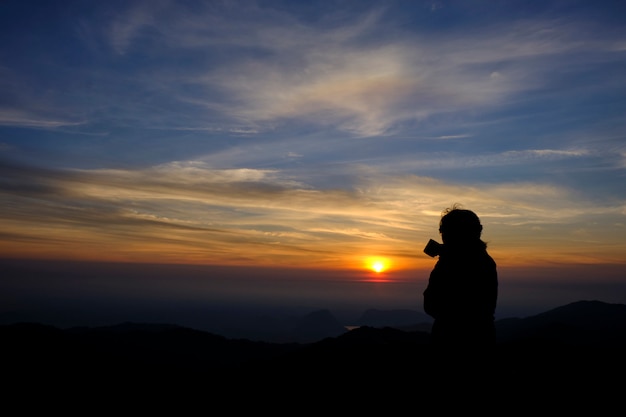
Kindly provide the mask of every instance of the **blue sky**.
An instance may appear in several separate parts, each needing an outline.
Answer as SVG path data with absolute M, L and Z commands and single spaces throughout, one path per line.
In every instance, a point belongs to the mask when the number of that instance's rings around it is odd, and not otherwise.
M 420 252 L 427 239 L 436 237 L 441 210 L 457 202 L 476 212 L 483 222 L 490 251 L 503 268 L 557 267 L 563 270 L 579 263 L 626 272 L 626 5 L 618 1 L 71 1 L 4 1 L 0 3 L 0 205 L 0 250 L 6 257 L 183 263 L 302 268 L 358 269 L 373 256 L 385 257 L 395 270 L 428 271 L 433 261 Z

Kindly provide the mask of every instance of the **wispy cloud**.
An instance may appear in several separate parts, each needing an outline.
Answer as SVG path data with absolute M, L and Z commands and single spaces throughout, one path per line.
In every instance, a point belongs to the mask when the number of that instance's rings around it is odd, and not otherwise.
M 0 108 L 0 125 L 41 129 L 55 129 L 60 127 L 77 126 L 85 123 L 83 122 L 78 122 L 66 120 L 56 120 L 35 114 L 29 114 L 24 112 L 13 110 L 4 111 Z
M 464 187 L 421 177 L 379 177 L 352 190 L 313 189 L 283 176 L 281 172 L 245 169 L 215 170 L 198 162 L 169 164 L 142 170 L 45 171 L 6 166 L 0 197 L 5 208 L 1 218 L 5 233 L 12 233 L 15 241 L 63 252 L 100 248 L 111 256 L 122 258 L 160 257 L 182 261 L 231 264 L 243 256 L 262 264 L 289 262 L 293 265 L 323 265 L 331 260 L 350 259 L 372 250 L 372 243 L 378 242 L 385 251 L 414 255 L 400 261 L 407 265 L 421 252 L 418 246 L 436 233 L 438 217 L 442 209 L 458 201 L 479 212 L 489 228 L 488 235 L 513 250 L 517 246 L 506 233 L 513 228 L 518 229 L 515 236 L 526 233 L 540 239 L 544 235 L 530 228 L 539 224 L 549 230 L 579 223 L 589 216 L 604 216 L 604 228 L 622 218 L 623 206 L 599 208 L 590 202 L 580 201 L 575 193 L 554 186 L 518 183 Z
M 148 77 L 153 85 L 179 102 L 194 103 L 239 123 L 255 127 L 296 120 L 332 127 L 360 136 L 386 135 L 394 132 L 404 123 L 419 121 L 432 115 L 469 110 L 496 108 L 516 93 L 540 88 L 564 71 L 564 62 L 572 62 L 570 69 L 583 67 L 576 57 L 582 53 L 595 53 L 596 59 L 611 60 L 622 39 L 607 37 L 589 37 L 591 26 L 581 31 L 582 22 L 546 20 L 519 21 L 505 26 L 491 25 L 478 32 L 458 33 L 454 31 L 438 38 L 425 40 L 417 33 L 405 32 L 403 37 L 384 35 L 386 27 L 392 27 L 382 11 L 375 10 L 352 16 L 341 25 L 332 25 L 332 16 L 328 16 L 324 24 L 308 25 L 286 13 L 238 4 L 237 19 L 231 19 L 235 10 L 227 6 L 207 7 L 192 11 L 179 7 L 153 7 L 136 7 L 112 21 L 110 42 L 118 51 L 125 51 L 133 44 L 169 54 L 174 47 L 188 56 L 219 53 L 226 48 L 230 51 L 219 64 L 209 63 L 184 70 L 168 66 L 162 71 L 151 70 Z M 185 94 L 185 85 L 197 86 L 193 94 Z M 138 35 L 147 26 L 146 34 Z
M 623 171 L 624 167 L 623 55 L 626 31 L 579 14 L 523 13 L 451 22 L 442 15 L 456 7 L 442 2 L 364 7 L 362 2 L 338 2 L 306 14 L 297 2 L 281 9 L 271 2 L 183 2 L 158 0 L 125 4 L 99 3 L 84 14 L 68 9 L 51 18 L 44 33 L 24 8 L 25 29 L 18 27 L 2 40 L 7 46 L 0 72 L 0 149 L 5 156 L 32 162 L 36 168 L 2 162 L 0 179 L 1 223 L 6 237 L 1 249 L 108 255 L 119 258 L 168 259 L 232 263 L 326 264 L 374 249 L 402 255 L 406 263 L 419 262 L 421 242 L 434 234 L 441 210 L 458 201 L 480 213 L 490 225 L 488 233 L 513 260 L 515 253 L 536 254 L 538 247 L 572 257 L 586 248 L 572 244 L 571 232 L 592 242 L 606 238 L 608 247 L 591 248 L 589 256 L 614 260 L 625 245 L 617 235 L 624 225 Z
M 207 3 L 190 7 L 176 1 L 140 2 L 102 14 L 103 20 L 91 22 L 94 27 L 84 39 L 84 48 L 93 48 L 95 33 L 101 33 L 110 47 L 112 61 L 127 64 L 132 71 L 120 72 L 115 66 L 53 69 L 62 80 L 70 76 L 63 91 L 65 95 L 57 94 L 47 107 L 58 111 L 47 117 L 34 117 L 39 93 L 14 74 L 10 77 L 19 87 L 6 87 L 23 98 L 4 113 L 4 123 L 36 127 L 55 127 L 69 122 L 58 116 L 65 114 L 79 115 L 81 121 L 100 122 L 104 119 L 114 119 L 125 125 L 197 131 L 208 130 L 254 135 L 294 121 L 364 137 L 390 135 L 435 116 L 492 110 L 524 99 L 523 93 L 539 90 L 561 75 L 588 70 L 602 62 L 618 61 L 626 35 L 594 30 L 594 22 L 551 19 L 539 19 L 489 24 L 477 30 L 455 29 L 431 38 L 412 28 L 398 29 L 383 8 L 367 9 L 348 15 L 329 13 L 310 23 L 289 13 L 244 2 Z M 620 79 L 608 75 L 600 80 L 609 87 Z M 86 90 L 90 106 L 84 107 Z M 581 54 L 591 59 L 579 60 Z M 573 85 L 574 90 L 585 87 Z

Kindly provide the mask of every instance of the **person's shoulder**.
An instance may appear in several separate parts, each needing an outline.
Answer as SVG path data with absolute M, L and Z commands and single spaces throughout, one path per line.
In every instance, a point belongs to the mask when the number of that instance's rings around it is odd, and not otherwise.
M 489 254 L 485 252 L 485 258 L 484 262 L 486 266 L 490 269 L 496 270 L 497 266 L 495 259 L 492 258 Z
M 492 266 L 496 266 L 496 262 L 494 258 L 489 254 L 486 248 L 485 249 L 482 254 L 483 260 L 488 263 L 494 265 Z

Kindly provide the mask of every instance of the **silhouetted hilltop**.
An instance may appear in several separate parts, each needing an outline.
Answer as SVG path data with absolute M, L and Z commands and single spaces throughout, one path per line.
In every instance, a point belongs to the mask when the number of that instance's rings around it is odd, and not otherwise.
M 242 365 L 275 358 L 300 346 L 295 344 L 280 344 L 232 339 L 209 333 L 173 325 L 163 324 L 123 323 L 119 325 L 90 328 L 72 328 L 63 330 L 50 326 L 31 323 L 18 323 L 0 327 L 3 357 L 8 359 L 5 369 L 8 374 L 52 376 L 60 374 L 89 379 L 95 376 L 124 376 L 143 379 L 153 375 L 169 375 L 173 374 L 190 375 L 225 369 L 234 369 Z
M 335 337 L 347 332 L 346 327 L 341 324 L 329 310 L 323 309 L 300 315 L 292 314 L 273 315 L 265 314 L 249 314 L 247 323 L 240 318 L 236 324 L 224 314 L 224 321 L 230 323 L 228 327 L 214 326 L 218 328 L 212 333 L 218 333 L 230 338 L 244 339 L 276 343 L 311 343 L 327 337 Z
M 379 327 L 401 327 L 414 326 L 426 323 L 429 327 L 432 323 L 432 318 L 426 314 L 413 310 L 402 309 L 390 310 L 367 309 L 354 325 L 362 326 Z
M 613 347 L 626 347 L 626 304 L 612 304 L 599 301 L 590 301 L 584 300 L 565 305 L 536 315 L 521 319 L 517 318 L 500 320 L 496 321 L 498 343 L 548 343 L 564 345 L 600 346 Z
M 347 330 L 332 314 L 329 310 L 319 310 L 308 314 L 297 320 L 294 327 L 290 332 L 293 336 L 293 341 L 301 343 L 311 343 L 329 337 L 337 337 L 347 332 Z
M 176 325 L 126 322 L 115 326 L 60 328 L 34 323 L 17 323 L 0 327 L 3 376 L 16 387 L 25 386 L 43 389 L 57 388 L 94 391 L 94 386 L 114 384 L 116 390 L 123 386 L 130 393 L 138 386 L 183 391 L 210 387 L 211 393 L 253 391 L 285 392 L 316 381 L 339 390 L 352 386 L 362 386 L 409 378 L 412 389 L 428 390 L 465 378 L 469 384 L 475 384 L 476 378 L 494 389 L 511 391 L 524 388 L 528 384 L 547 393 L 554 389 L 589 390 L 600 387 L 609 394 L 619 388 L 610 376 L 626 372 L 626 364 L 623 353 L 626 346 L 626 306 L 595 301 L 578 301 L 528 318 L 498 320 L 498 343 L 493 352 L 465 351 L 461 348 L 448 352 L 435 351 L 429 343 L 429 333 L 425 331 L 408 331 L 400 328 L 363 326 L 350 331 L 342 330 L 328 310 L 317 311 L 297 321 L 304 337 L 317 337 L 333 330 L 339 335 L 302 343 L 273 343 L 229 338 Z

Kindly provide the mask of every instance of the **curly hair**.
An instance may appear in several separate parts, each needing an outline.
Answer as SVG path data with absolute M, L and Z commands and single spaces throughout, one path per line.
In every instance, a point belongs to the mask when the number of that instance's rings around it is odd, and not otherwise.
M 479 218 L 473 211 L 464 209 L 458 204 L 454 204 L 453 206 L 445 209 L 442 213 L 439 227 L 439 231 L 442 235 L 445 233 L 449 240 L 458 241 L 480 241 L 482 230 L 483 228 Z

